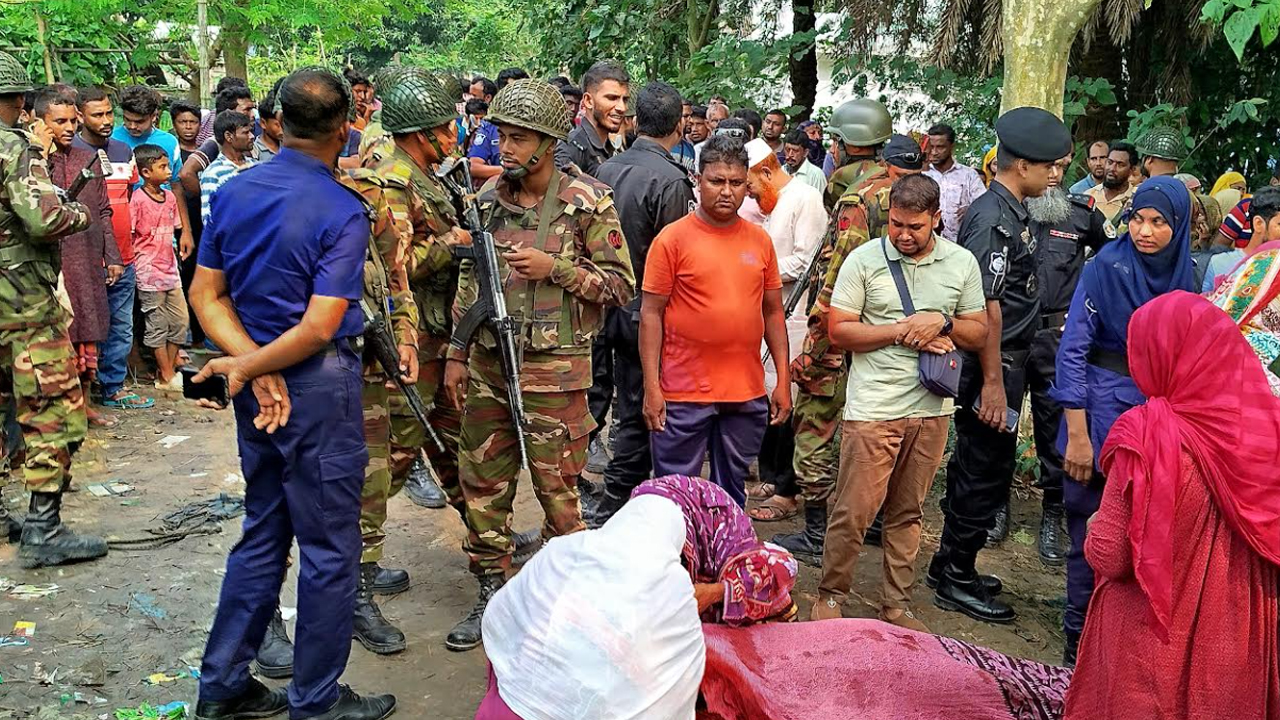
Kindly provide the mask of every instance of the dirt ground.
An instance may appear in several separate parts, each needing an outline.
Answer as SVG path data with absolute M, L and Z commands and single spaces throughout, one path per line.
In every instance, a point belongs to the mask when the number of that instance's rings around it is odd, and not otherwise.
M 171 679 L 198 665 L 219 591 L 226 553 L 239 533 L 239 520 L 224 523 L 221 534 L 192 537 L 156 550 L 113 553 L 96 563 L 27 572 L 16 565 L 14 547 L 0 544 L 0 588 L 8 584 L 57 584 L 55 593 L 28 599 L 0 593 L 0 636 L 18 622 L 36 623 L 28 646 L 0 645 L 0 718 L 115 718 L 116 709 L 187 701 L 194 712 L 196 681 L 189 676 L 152 683 L 147 678 L 159 672 Z M 404 630 L 410 643 L 406 653 L 378 658 L 354 642 L 345 681 L 361 692 L 394 692 L 399 700 L 398 718 L 470 719 L 485 688 L 483 652 L 452 653 L 444 649 L 443 638 L 474 600 L 474 587 L 459 547 L 463 536 L 460 520 L 448 510 L 425 510 L 398 496 L 391 504 L 386 565 L 409 568 L 414 583 L 409 591 L 380 601 L 385 614 Z M 242 494 L 232 417 L 162 398 L 153 410 L 119 414 L 117 427 L 93 430 L 75 462 L 76 492 L 67 497 L 65 517 L 73 527 L 117 539 L 144 537 L 160 518 L 185 505 L 225 493 Z M 1064 573 L 1041 566 L 1034 549 L 1039 497 L 1020 491 L 1015 499 L 1015 528 L 1002 548 L 982 552 L 979 568 L 1005 580 L 1006 598 L 1020 613 L 1016 624 L 1000 628 L 936 609 L 922 583 L 916 588 L 916 614 L 936 632 L 1050 664 L 1060 659 Z M 846 616 L 874 617 L 880 571 L 880 550 L 870 547 L 859 564 L 855 599 L 846 606 Z M 920 566 L 922 572 L 937 543 L 941 520 L 935 496 L 929 503 Z M 525 486 L 517 503 L 517 527 L 537 527 L 541 513 Z M 803 566 L 796 596 L 804 618 L 816 592 L 817 571 Z M 120 496 L 96 497 L 87 486 L 119 481 L 133 488 Z M 756 524 L 763 539 L 798 526 L 798 521 Z M 293 578 L 284 587 L 286 615 L 295 606 Z M 170 435 L 190 438 L 166 449 L 161 442 Z M 16 509 L 21 494 L 11 489 L 5 500 Z

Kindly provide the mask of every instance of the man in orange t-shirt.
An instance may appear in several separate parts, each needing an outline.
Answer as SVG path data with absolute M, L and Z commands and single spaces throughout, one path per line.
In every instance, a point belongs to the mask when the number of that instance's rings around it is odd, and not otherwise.
M 766 425 L 786 422 L 791 410 L 788 342 L 777 260 L 770 237 L 762 228 L 740 219 L 737 213 L 746 195 L 748 156 L 740 140 L 716 135 L 703 146 L 699 161 L 699 204 L 695 212 L 667 226 L 654 241 L 647 258 L 641 311 L 640 348 L 645 390 L 644 415 L 651 434 L 654 476 L 680 474 L 700 477 L 704 458 L 710 450 L 710 480 L 725 489 L 741 506 L 745 504 L 744 482 L 750 465 L 759 452 Z M 767 398 L 759 347 L 763 337 L 777 370 L 778 388 Z

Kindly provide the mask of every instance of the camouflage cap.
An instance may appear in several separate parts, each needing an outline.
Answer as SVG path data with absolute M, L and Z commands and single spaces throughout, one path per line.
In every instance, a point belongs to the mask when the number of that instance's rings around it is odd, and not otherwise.
M 1188 151 L 1185 138 L 1179 130 L 1169 126 L 1156 126 L 1149 131 L 1136 144 L 1139 155 L 1143 157 L 1153 157 L 1178 162 L 1185 160 L 1188 155 Z
M 15 57 L 7 53 L 0 51 L 0 94 L 9 94 L 22 93 L 33 89 L 33 85 L 25 68 Z
M 381 93 L 383 103 L 381 118 L 383 128 L 390 133 L 408 133 L 437 127 L 449 123 L 457 117 L 455 104 L 437 77 L 422 71 L 397 73 Z
M 488 120 L 496 125 L 512 125 L 533 130 L 559 140 L 565 139 L 571 128 L 566 105 L 559 91 L 552 85 L 544 81 L 532 79 L 511 80 L 494 98 L 489 109 Z
M 886 107 L 876 100 L 862 98 L 846 102 L 835 109 L 828 125 L 830 132 L 840 138 L 845 144 L 863 147 L 874 146 L 885 143 L 892 134 L 892 118 Z

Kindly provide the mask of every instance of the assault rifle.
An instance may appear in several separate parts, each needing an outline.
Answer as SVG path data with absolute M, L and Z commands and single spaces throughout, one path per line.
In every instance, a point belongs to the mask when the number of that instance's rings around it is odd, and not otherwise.
M 501 366 L 512 420 L 517 434 L 521 468 L 528 469 L 528 457 L 524 434 L 527 423 L 519 377 L 520 366 L 517 343 L 518 322 L 508 314 L 493 236 L 483 225 L 473 187 L 468 159 L 464 158 L 444 163 L 435 173 L 454 197 L 464 226 L 471 234 L 472 244 L 455 248 L 456 257 L 473 260 L 473 270 L 478 286 L 477 299 L 455 326 L 450 342 L 451 347 L 464 350 L 474 341 L 476 333 L 482 324 L 488 325 L 498 343 L 496 349 Z
M 402 377 L 398 347 L 391 327 L 384 312 L 376 312 L 366 299 L 361 299 L 360 305 L 365 321 L 365 339 L 383 370 L 393 381 L 406 399 L 414 416 L 425 429 L 430 439 L 442 454 L 446 451 L 441 439 L 428 419 L 427 408 L 415 384 L 407 384 Z
M 825 242 L 820 242 L 813 254 L 802 276 L 793 283 L 790 293 L 784 303 L 784 320 L 790 318 L 807 292 L 815 285 L 814 281 Z M 767 364 L 771 356 L 767 347 L 762 358 L 762 363 Z

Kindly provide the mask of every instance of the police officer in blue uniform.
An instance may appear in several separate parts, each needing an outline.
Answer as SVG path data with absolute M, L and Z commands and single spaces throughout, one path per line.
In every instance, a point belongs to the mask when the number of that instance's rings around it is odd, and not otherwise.
M 396 699 L 389 695 L 363 698 L 338 682 L 348 660 L 361 545 L 360 496 L 368 457 L 363 431 L 360 338 L 364 324 L 357 302 L 363 293 L 363 270 L 370 234 L 370 217 L 359 196 L 336 182 L 335 165 L 347 138 L 351 90 L 342 77 L 322 68 L 292 72 L 279 87 L 285 145 L 274 160 L 239 174 L 215 194 L 190 295 L 207 335 L 229 355 L 209 362 L 196 380 L 224 374 L 231 388 L 246 489 L 243 534 L 231 552 L 202 667 L 196 716 L 200 720 L 234 720 L 269 717 L 289 710 L 293 720 L 378 720 L 393 713 Z M 294 675 L 288 690 L 270 690 L 248 673 L 275 608 L 293 538 L 299 544 L 298 613 Z
M 1020 409 L 1031 345 L 1040 323 L 1039 282 L 1034 254 L 1036 242 L 1028 226 L 1029 216 L 1023 199 L 1041 195 L 1062 171 L 1057 161 L 1072 150 L 1070 133 L 1058 118 L 1042 109 L 1026 107 L 1007 112 L 995 123 L 998 137 L 997 172 L 988 192 L 976 199 L 968 210 L 959 231 L 958 243 L 973 252 L 980 266 L 987 303 L 988 344 L 978 355 L 966 354 L 956 406 L 956 446 L 948 465 L 943 532 L 939 550 L 930 566 L 925 582 L 936 588 L 935 605 L 984 621 L 1006 623 L 1015 619 L 1014 610 L 996 597 L 1002 589 L 997 578 L 977 574 L 975 563 L 998 511 L 1008 497 L 1015 464 L 1016 430 L 1006 428 L 1006 408 L 1011 404 Z

